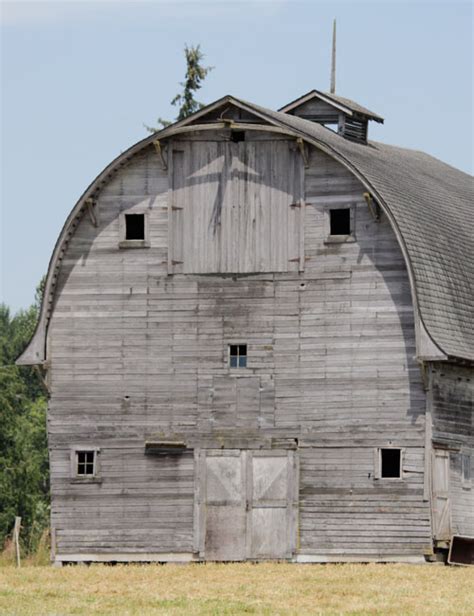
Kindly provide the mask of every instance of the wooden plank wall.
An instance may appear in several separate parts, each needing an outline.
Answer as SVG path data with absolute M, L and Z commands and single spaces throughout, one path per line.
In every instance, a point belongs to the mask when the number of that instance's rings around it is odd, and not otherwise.
M 449 494 L 451 505 L 451 524 L 453 534 L 474 536 L 474 399 L 474 369 L 454 364 L 442 363 L 433 367 L 432 381 L 433 385 L 432 408 L 433 437 L 434 445 L 448 449 L 450 458 Z M 463 481 L 462 456 L 469 456 L 471 467 L 471 478 L 470 482 Z
M 333 106 L 321 100 L 313 99 L 302 104 L 290 112 L 293 115 L 305 118 L 309 118 L 314 117 L 331 119 L 332 117 L 337 123 L 339 112 L 339 110 Z
M 420 554 L 430 546 L 429 503 L 423 500 L 423 461 L 425 397 L 415 356 L 414 319 L 407 272 L 397 241 L 385 217 L 378 223 L 371 216 L 362 197 L 363 188 L 350 174 L 324 154 L 312 150 L 306 175 L 305 242 L 305 273 L 291 272 L 236 276 L 168 274 L 167 229 L 168 174 L 151 148 L 136 157 L 112 179 L 99 198 L 100 227 L 95 228 L 85 216 L 70 243 L 62 268 L 49 335 L 51 397 L 49 422 L 52 474 L 52 525 L 56 529 L 58 552 L 183 551 L 192 550 L 192 457 L 156 458 L 144 456 L 144 440 L 155 434 L 176 435 L 202 446 L 229 438 L 258 447 L 262 441 L 298 439 L 301 464 L 300 522 L 300 553 L 365 558 Z M 101 483 L 86 485 L 72 483 L 69 474 L 69 447 L 84 444 L 101 447 Z M 151 248 L 118 250 L 119 212 L 141 211 L 148 209 Z M 327 244 L 327 207 L 332 204 L 353 206 L 356 224 L 355 242 Z M 405 448 L 403 482 L 374 480 L 374 450 L 390 444 Z M 249 358 L 240 385 L 233 386 L 227 357 L 229 343 L 247 343 Z

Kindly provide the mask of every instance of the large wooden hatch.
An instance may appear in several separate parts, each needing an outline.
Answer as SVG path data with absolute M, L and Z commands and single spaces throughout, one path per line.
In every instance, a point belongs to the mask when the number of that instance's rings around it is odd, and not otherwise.
M 304 173 L 302 157 L 295 140 L 272 140 L 232 142 L 228 141 L 185 141 L 172 143 L 170 157 L 169 250 L 168 267 L 169 273 L 250 273 L 300 271 L 304 265 L 303 241 L 304 191 Z
M 201 557 L 207 560 L 234 561 L 250 559 L 289 559 L 294 555 L 296 547 L 297 505 L 298 496 L 297 461 L 294 451 L 265 451 L 209 450 L 198 453 L 196 467 L 195 548 Z

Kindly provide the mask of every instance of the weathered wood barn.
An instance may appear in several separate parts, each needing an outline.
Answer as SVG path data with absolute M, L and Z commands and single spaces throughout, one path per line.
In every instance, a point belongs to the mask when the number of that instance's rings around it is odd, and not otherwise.
M 474 535 L 473 447 L 474 265 L 472 178 L 424 153 L 367 141 L 368 122 L 384 122 L 379 116 L 345 98 L 313 90 L 277 112 L 228 96 L 138 143 L 115 159 L 90 185 L 69 215 L 52 254 L 38 329 L 18 363 L 44 367 L 50 394 L 48 425 L 51 469 L 53 558 L 57 561 L 170 561 L 287 559 L 299 562 L 421 560 L 448 546 L 453 535 Z

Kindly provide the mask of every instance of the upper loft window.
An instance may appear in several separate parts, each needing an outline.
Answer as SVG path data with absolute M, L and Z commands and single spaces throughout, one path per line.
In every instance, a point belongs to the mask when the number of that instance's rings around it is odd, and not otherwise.
M 120 222 L 120 237 L 119 248 L 138 248 L 149 247 L 148 236 L 148 222 L 146 213 L 126 213 L 121 215 Z
M 240 345 L 230 344 L 229 347 L 229 364 L 231 368 L 247 368 L 247 344 L 238 344 Z
M 351 212 L 350 208 L 345 208 L 341 209 L 330 209 L 330 236 L 349 236 L 352 230 L 351 227 Z
M 125 214 L 125 240 L 145 240 L 145 214 Z
M 397 479 L 401 479 L 401 449 L 397 448 L 382 448 L 380 451 L 380 478 Z

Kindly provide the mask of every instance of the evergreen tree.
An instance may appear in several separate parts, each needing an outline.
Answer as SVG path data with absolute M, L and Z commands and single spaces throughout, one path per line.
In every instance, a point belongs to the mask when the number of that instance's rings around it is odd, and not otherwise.
M 201 64 L 204 57 L 199 45 L 189 47 L 185 45 L 186 70 L 185 81 L 180 83 L 184 91 L 176 95 L 170 103 L 175 106 L 179 104 L 179 111 L 175 121 L 179 121 L 187 117 L 202 108 L 205 105 L 195 99 L 195 93 L 202 87 L 202 83 L 213 67 L 205 67 Z M 171 124 L 171 122 L 159 118 L 157 121 L 162 127 L 156 128 L 145 126 L 148 131 L 153 133 Z
M 40 300 L 44 285 L 44 280 L 37 289 L 35 304 L 27 310 L 21 310 L 12 317 L 8 308 L 4 304 L 0 304 L 0 545 L 12 530 L 15 516 L 22 516 L 22 539 L 24 547 L 28 550 L 34 550 L 44 528 L 48 527 L 49 507 L 49 475 L 46 421 L 46 397 L 40 372 L 31 367 L 16 366 L 15 361 L 27 345 L 35 329 L 39 313 Z

